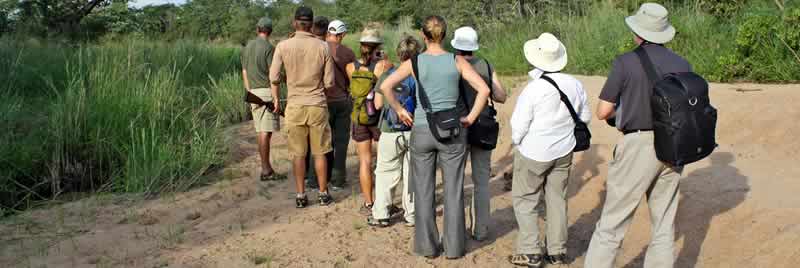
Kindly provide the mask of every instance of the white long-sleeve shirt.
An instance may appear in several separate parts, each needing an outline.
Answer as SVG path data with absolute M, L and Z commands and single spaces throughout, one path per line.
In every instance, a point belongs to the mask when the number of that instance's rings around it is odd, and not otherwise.
M 535 161 L 546 162 L 554 160 L 566 155 L 574 149 L 576 142 L 574 135 L 575 124 L 565 104 L 561 101 L 559 92 L 548 81 L 538 78 L 535 70 L 529 73 L 532 79 L 523 90 L 518 98 L 514 111 L 511 117 L 512 141 L 520 153 L 524 156 Z M 558 73 L 546 74 L 555 81 L 567 96 L 573 106 L 581 121 L 588 124 L 591 118 L 591 113 L 586 92 L 583 88 L 581 82 L 569 75 Z

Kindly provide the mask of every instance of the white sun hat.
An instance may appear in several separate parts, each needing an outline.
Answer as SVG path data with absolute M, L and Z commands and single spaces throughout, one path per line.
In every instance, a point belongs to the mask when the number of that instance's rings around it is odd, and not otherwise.
M 382 44 L 383 40 L 379 31 L 376 29 L 365 28 L 362 32 L 361 35 L 359 42 L 364 43 L 371 43 Z
M 451 41 L 452 47 L 458 50 L 465 51 L 477 51 L 479 48 L 478 39 L 478 35 L 476 31 L 471 27 L 462 27 L 455 30 L 454 37 Z
M 329 23 L 328 30 L 328 32 L 332 34 L 340 34 L 345 33 L 347 32 L 347 28 L 344 22 L 340 20 L 334 20 Z
M 562 70 L 567 64 L 567 52 L 565 47 L 562 42 L 558 40 L 555 36 L 546 32 L 540 35 L 539 38 L 527 41 L 524 45 L 524 54 L 528 62 L 537 68 L 547 72 L 557 72 Z
M 636 34 L 643 39 L 647 41 L 659 44 L 664 44 L 672 40 L 676 34 L 676 30 L 670 23 L 668 19 L 668 12 L 666 8 L 661 5 L 654 3 L 644 3 L 635 14 L 626 18 L 625 21 L 628 27 Z

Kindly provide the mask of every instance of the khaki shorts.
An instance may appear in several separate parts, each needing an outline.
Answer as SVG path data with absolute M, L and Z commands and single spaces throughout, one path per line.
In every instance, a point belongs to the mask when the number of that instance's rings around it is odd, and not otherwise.
M 250 107 L 253 118 L 254 126 L 257 133 L 264 132 L 276 132 L 280 131 L 280 123 L 279 116 L 267 110 L 266 106 L 262 105 L 250 104 Z M 251 92 L 265 101 L 269 101 L 272 100 L 270 89 L 262 88 L 257 89 L 252 89 Z
M 309 146 L 312 155 L 323 155 L 332 151 L 331 130 L 329 123 L 329 113 L 327 107 L 323 106 L 298 106 L 294 105 L 286 108 L 285 115 L 288 134 L 288 147 L 290 155 L 294 158 L 301 158 L 307 155 Z

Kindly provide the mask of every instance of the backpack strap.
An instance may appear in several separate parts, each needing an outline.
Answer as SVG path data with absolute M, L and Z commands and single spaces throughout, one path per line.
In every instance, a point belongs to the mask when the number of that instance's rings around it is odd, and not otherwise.
M 490 91 L 489 96 L 489 101 L 491 102 L 491 106 L 494 107 L 493 94 L 493 86 L 494 88 L 493 81 L 493 71 L 491 66 L 488 60 L 484 59 L 484 61 L 486 65 L 488 70 L 488 74 L 489 80 L 487 83 L 487 85 Z
M 411 58 L 413 76 L 416 78 L 416 85 L 418 90 L 419 96 L 419 100 L 422 107 L 426 112 L 430 112 L 432 108 L 431 104 L 426 93 L 423 84 L 422 86 L 418 65 L 419 55 Z
M 578 124 L 582 122 L 579 118 L 572 105 L 565 93 L 564 93 L 553 79 L 546 75 L 542 75 L 541 78 L 545 80 L 554 86 L 560 94 L 561 101 L 566 105 L 568 109 L 575 124 Z
M 649 56 L 643 46 L 639 46 L 634 50 L 638 57 L 652 85 L 661 79 L 657 72 Z

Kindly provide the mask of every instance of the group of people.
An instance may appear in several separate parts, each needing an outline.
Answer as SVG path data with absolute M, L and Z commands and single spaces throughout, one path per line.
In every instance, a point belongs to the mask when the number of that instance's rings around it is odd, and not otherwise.
M 378 30 L 366 28 L 361 34 L 358 55 L 341 43 L 348 31 L 344 22 L 315 16 L 309 7 L 300 7 L 295 11 L 292 36 L 274 46 L 268 40 L 272 31 L 272 20 L 263 17 L 256 25 L 258 37 L 250 41 L 242 51 L 242 73 L 246 90 L 268 104 L 251 104 L 262 164 L 261 180 L 283 180 L 270 163 L 271 134 L 281 130 L 279 117 L 283 113 L 296 190 L 296 208 L 309 206 L 306 187 L 318 188 L 318 204 L 325 207 L 333 202 L 332 192 L 346 187 L 346 158 L 350 139 L 355 140 L 359 162 L 359 179 L 363 200 L 360 210 L 371 227 L 389 227 L 397 217 L 414 229 L 414 253 L 431 259 L 442 255 L 452 260 L 464 256 L 467 236 L 479 241 L 489 238 L 492 230 L 489 185 L 492 150 L 475 144 L 467 135 L 478 132 L 476 121 L 494 118 L 494 104 L 506 102 L 507 95 L 490 62 L 474 55 L 480 48 L 477 31 L 469 27 L 457 28 L 450 44 L 456 53 L 449 52 L 443 47 L 448 25 L 442 17 L 430 16 L 421 23 L 421 41 L 407 34 L 400 39 L 394 52 L 400 61 L 397 65 L 390 61 L 383 49 L 384 42 Z M 513 206 L 519 229 L 516 252 L 507 259 L 517 266 L 540 267 L 546 263 L 567 264 L 567 189 L 576 139 L 574 133 L 577 120 L 587 124 L 592 120 L 587 94 L 579 80 L 561 72 L 568 64 L 567 49 L 554 34 L 544 33 L 524 44 L 523 55 L 533 67 L 529 82 L 519 95 L 510 122 L 512 143 L 515 147 L 512 190 Z M 585 258 L 585 267 L 612 267 L 626 230 L 641 199 L 646 195 L 651 216 L 653 237 L 646 256 L 645 267 L 673 267 L 674 222 L 678 199 L 678 183 L 682 168 L 663 164 L 655 157 L 648 90 L 651 83 L 634 52 L 618 56 L 600 96 L 596 118 L 612 121 L 624 136 L 615 148 L 609 170 L 604 207 Z M 662 5 L 647 3 L 625 21 L 638 45 L 645 49 L 661 73 L 691 71 L 689 63 L 662 45 L 674 38 L 675 30 L 669 23 L 667 10 Z M 437 167 L 442 170 L 444 203 L 444 228 L 441 238 L 437 226 L 435 197 Z M 471 160 L 473 192 L 469 205 L 470 227 L 466 226 L 464 191 L 465 166 Z M 547 215 L 545 241 L 539 239 L 538 206 L 543 200 Z M 393 192 L 402 183 L 402 208 L 393 204 Z M 286 107 L 282 107 L 279 87 L 283 82 L 287 86 Z M 377 156 L 373 156 L 373 147 L 377 142 Z

